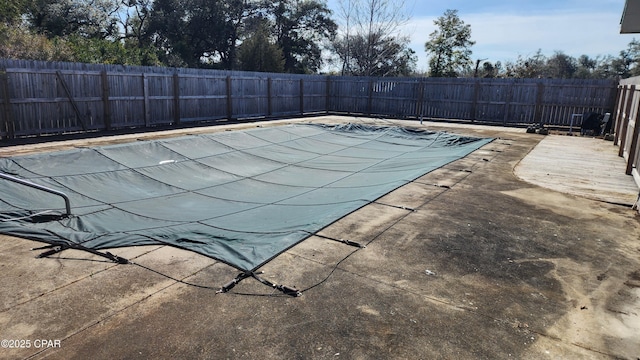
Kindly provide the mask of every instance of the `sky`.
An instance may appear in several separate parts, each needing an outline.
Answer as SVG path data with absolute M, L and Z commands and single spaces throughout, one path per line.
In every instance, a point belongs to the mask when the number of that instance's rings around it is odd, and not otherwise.
M 404 27 L 404 34 L 410 37 L 410 45 L 418 57 L 418 71 L 428 71 L 427 56 L 424 50 L 424 44 L 429 40 L 429 34 L 436 30 L 433 21 L 444 14 L 447 9 L 458 9 L 458 15 L 464 23 L 470 25 L 472 34 L 471 39 L 476 42 L 472 47 L 472 58 L 474 62 L 479 59 L 504 62 L 517 60 L 518 56 L 527 57 L 532 56 L 540 49 L 545 56 L 552 56 L 557 50 L 576 58 L 583 54 L 592 57 L 610 55 L 617 56 L 635 37 L 640 39 L 640 34 L 620 34 L 620 21 L 626 0 L 433 0 L 406 0 L 405 10 L 411 19 Z M 334 12 L 334 17 L 338 22 L 338 5 L 340 0 L 328 0 L 328 5 Z

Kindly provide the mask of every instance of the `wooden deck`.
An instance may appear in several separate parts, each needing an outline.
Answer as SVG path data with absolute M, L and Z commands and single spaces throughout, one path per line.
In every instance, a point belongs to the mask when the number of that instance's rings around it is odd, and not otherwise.
M 638 195 L 638 188 L 632 176 L 625 174 L 626 161 L 618 155 L 618 147 L 614 146 L 612 142 L 594 138 L 553 135 L 548 135 L 515 167 L 515 174 L 523 180 L 549 189 L 602 201 L 631 205 L 636 202 Z

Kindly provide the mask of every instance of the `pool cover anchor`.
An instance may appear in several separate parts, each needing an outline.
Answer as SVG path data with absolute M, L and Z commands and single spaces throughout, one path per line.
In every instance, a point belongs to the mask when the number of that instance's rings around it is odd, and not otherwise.
M 289 286 L 276 284 L 265 279 L 259 277 L 254 273 L 253 272 L 251 276 L 260 282 L 277 290 L 278 290 L 284 294 L 287 295 L 294 297 L 298 297 L 302 295 L 302 292 L 294 288 Z
M 241 273 L 233 279 L 221 287 L 216 293 L 225 293 L 229 291 L 233 288 L 234 288 L 236 284 L 245 279 L 252 276 L 251 272 L 244 272 L 242 273 Z
M 318 234 L 313 234 L 316 236 L 321 238 L 338 242 L 351 246 L 361 248 L 365 248 L 366 246 L 361 244 L 357 242 L 346 239 L 339 239 L 322 235 Z
M 226 284 L 221 287 L 216 293 L 224 293 L 228 292 L 233 288 L 240 282 L 245 279 L 251 277 L 255 279 L 261 283 L 279 291 L 286 295 L 294 297 L 298 297 L 302 295 L 302 292 L 294 288 L 289 286 L 276 284 L 270 281 L 260 277 L 256 275 L 256 273 L 249 271 L 247 271 L 240 274 Z
M 36 258 L 44 258 L 61 252 L 68 249 L 76 249 L 86 251 L 95 255 L 103 257 L 115 263 L 120 264 L 128 264 L 130 263 L 128 259 L 113 254 L 109 252 L 105 252 L 105 253 L 92 249 L 77 245 L 61 244 L 52 244 L 40 247 L 31 248 L 32 251 L 50 249 L 36 256 Z

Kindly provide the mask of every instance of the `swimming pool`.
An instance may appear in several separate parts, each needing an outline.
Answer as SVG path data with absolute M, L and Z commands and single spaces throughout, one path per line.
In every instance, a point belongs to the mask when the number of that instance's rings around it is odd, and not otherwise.
M 71 205 L 71 216 L 65 216 L 64 203 L 60 197 L 12 182 L 0 179 L 0 233 L 31 239 L 68 248 L 76 248 L 94 251 L 127 246 L 162 244 L 190 250 L 221 261 L 243 271 L 254 271 L 275 257 L 333 222 L 407 183 L 450 162 L 464 156 L 493 140 L 391 126 L 296 124 L 129 143 L 5 158 L 0 158 L 0 172 L 67 194 Z

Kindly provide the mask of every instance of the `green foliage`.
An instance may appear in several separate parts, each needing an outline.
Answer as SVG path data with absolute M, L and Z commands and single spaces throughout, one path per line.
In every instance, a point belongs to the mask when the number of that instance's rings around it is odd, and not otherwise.
M 548 73 L 548 77 L 555 78 L 573 78 L 578 68 L 577 60 L 561 52 L 557 52 L 547 60 Z
M 239 70 L 249 71 L 270 72 L 283 72 L 284 68 L 284 57 L 282 49 L 278 47 L 275 43 L 271 41 L 269 32 L 265 26 L 259 26 L 253 35 L 245 40 L 240 46 L 238 50 Z
M 173 66 L 214 67 L 232 69 L 238 66 L 236 50 L 243 38 L 249 38 L 256 35 L 246 28 L 248 24 L 267 22 L 274 31 L 276 42 L 284 55 L 284 71 L 301 73 L 317 72 L 322 63 L 321 41 L 334 36 L 336 24 L 329 18 L 330 13 L 325 3 L 314 0 L 287 0 L 272 2 L 261 2 L 249 0 L 235 0 L 229 1 L 213 0 L 155 0 L 147 30 L 160 52 L 160 60 Z M 245 58 L 243 67 L 249 62 Z
M 25 59 L 49 61 L 74 61 L 73 51 L 64 39 L 50 39 L 43 35 L 35 34 L 19 26 L 11 26 L 0 24 L 0 58 L 17 59 Z
M 42 34 L 38 34 L 21 27 L 9 27 L 5 25 L 0 25 L 0 58 L 41 60 L 46 61 L 59 61 L 133 65 L 146 65 L 151 66 L 162 65 L 156 56 L 155 49 L 150 47 L 138 47 L 137 44 L 103 39 L 93 39 L 74 35 L 64 38 L 58 37 L 50 38 Z
M 157 56 L 154 49 L 150 47 L 138 47 L 134 44 L 118 41 L 112 41 L 104 39 L 89 39 L 77 36 L 71 36 L 68 41 L 74 55 L 74 62 L 128 65 L 133 65 L 156 66 L 162 65 Z
M 636 76 L 640 75 L 640 42 L 635 39 L 633 39 L 628 45 L 627 49 L 622 50 L 619 54 L 619 57 L 611 62 L 611 70 L 619 76 L 624 78 L 632 76 Z
M 466 77 L 494 78 L 503 75 L 503 67 L 500 61 L 493 63 L 489 61 L 483 61 L 486 59 L 478 59 L 476 63 L 475 69 L 471 73 L 471 68 L 461 74 L 461 76 Z
M 388 0 L 347 0 L 349 5 L 345 14 L 349 19 L 337 38 L 338 29 L 325 0 L 14 0 L 0 2 L 0 57 L 8 58 L 116 64 L 203 67 L 279 72 L 316 73 L 321 69 L 328 43 L 339 59 L 343 74 L 369 76 L 410 76 L 415 71 L 416 55 L 408 46 L 410 38 L 401 36 L 399 30 L 407 19 L 402 13 L 404 2 Z M 434 22 L 437 27 L 424 47 L 429 55 L 430 76 L 596 78 L 623 78 L 640 75 L 640 41 L 634 40 L 617 55 L 572 57 L 559 51 L 548 57 L 541 52 L 506 63 L 477 60 L 474 65 L 471 59 L 471 27 L 459 19 L 457 10 L 448 10 Z
M 13 24 L 19 22 L 21 16 L 25 11 L 27 5 L 25 0 L 4 0 L 0 2 L 0 23 L 7 24 Z
M 314 0 L 281 0 L 270 2 L 266 10 L 269 18 L 272 22 L 276 33 L 277 43 L 284 53 L 284 71 L 291 73 L 316 73 L 322 64 L 322 50 L 321 43 L 326 40 L 332 40 L 335 36 L 337 25 L 330 17 L 331 13 L 325 2 Z
M 475 44 L 471 39 L 471 27 L 463 22 L 458 15 L 458 10 L 445 10 L 444 15 L 435 20 L 434 23 L 438 28 L 428 36 L 430 40 L 426 42 L 425 47 L 426 52 L 431 55 L 429 61 L 430 75 L 434 77 L 456 77 L 463 71 L 471 66 L 471 46 Z
M 547 60 L 540 48 L 533 56 L 526 58 L 519 56 L 515 64 L 511 63 L 507 63 L 506 77 L 529 78 L 533 78 L 546 77 L 546 64 Z
M 51 38 L 75 35 L 92 38 L 110 38 L 117 34 L 116 20 L 114 14 L 118 8 L 118 3 L 111 0 L 32 0 L 27 8 L 26 16 L 32 29 L 37 33 L 44 34 Z
M 533 56 L 527 57 L 519 57 L 516 62 L 507 62 L 505 70 L 499 73 L 498 76 L 506 77 L 529 78 L 580 78 L 584 79 L 591 78 L 595 79 L 622 78 L 634 76 L 634 72 L 639 72 L 638 63 L 640 59 L 640 52 L 637 52 L 635 39 L 630 44 L 628 49 L 621 51 L 619 57 L 614 57 L 610 55 L 592 58 L 586 55 L 575 58 L 558 51 L 554 53 L 551 57 L 545 57 L 539 49 Z
M 219 0 L 155 0 L 148 31 L 154 39 L 156 45 L 161 52 L 161 60 L 174 66 L 203 67 L 215 63 L 216 59 L 220 59 L 229 46 L 227 42 L 229 29 L 224 11 L 224 2 Z

